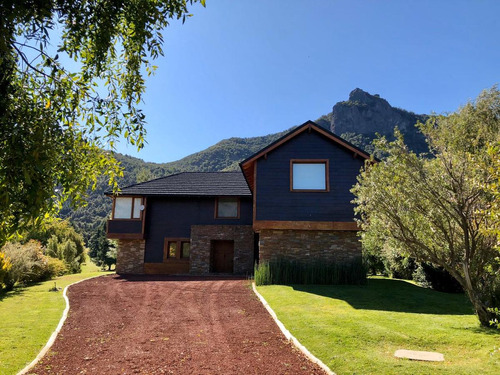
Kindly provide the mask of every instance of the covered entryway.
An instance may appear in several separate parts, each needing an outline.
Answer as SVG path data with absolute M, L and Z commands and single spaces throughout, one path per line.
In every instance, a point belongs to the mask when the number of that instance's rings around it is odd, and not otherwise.
M 230 240 L 215 240 L 211 242 L 211 272 L 218 273 L 233 273 L 234 246 L 234 241 Z
M 254 265 L 254 233 L 251 225 L 191 225 L 190 273 L 194 274 L 225 273 L 243 275 L 248 275 L 252 274 Z

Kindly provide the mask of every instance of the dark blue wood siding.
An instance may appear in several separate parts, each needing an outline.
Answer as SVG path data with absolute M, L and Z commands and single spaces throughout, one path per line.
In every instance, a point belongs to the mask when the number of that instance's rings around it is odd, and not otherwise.
M 346 149 L 314 131 L 310 132 L 303 132 L 269 153 L 266 158 L 260 158 L 257 162 L 256 195 L 256 220 L 287 221 L 352 221 L 354 217 L 353 206 L 350 202 L 354 197 L 349 191 L 356 182 L 356 177 L 364 163 L 364 158 L 353 158 L 353 152 Z M 329 174 L 330 192 L 290 192 L 290 163 L 290 159 L 329 159 Z
M 142 234 L 142 220 L 108 220 L 108 233 L 113 234 Z
M 145 254 L 145 262 L 163 262 L 163 243 L 165 237 L 176 238 L 190 238 L 191 225 L 252 225 L 252 199 L 249 197 L 240 199 L 240 219 L 217 219 L 214 217 L 215 203 L 215 198 L 206 197 L 179 198 L 156 198 L 148 197 L 145 228 L 145 237 L 146 241 Z

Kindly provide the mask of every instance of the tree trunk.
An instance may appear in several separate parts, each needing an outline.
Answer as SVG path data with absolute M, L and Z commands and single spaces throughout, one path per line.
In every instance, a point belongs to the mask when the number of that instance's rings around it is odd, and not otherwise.
M 481 326 L 486 327 L 491 327 L 490 321 L 495 318 L 495 313 L 488 311 L 488 307 L 486 303 L 481 299 L 480 294 L 476 290 L 471 279 L 469 269 L 469 265 L 466 261 L 463 264 L 464 277 L 465 285 L 462 285 L 467 293 L 477 315 L 480 322 Z
M 488 311 L 488 307 L 480 298 L 475 292 L 474 290 L 467 290 L 466 291 L 477 315 L 480 322 L 481 326 L 486 327 L 491 327 L 490 322 L 497 316 L 492 312 Z

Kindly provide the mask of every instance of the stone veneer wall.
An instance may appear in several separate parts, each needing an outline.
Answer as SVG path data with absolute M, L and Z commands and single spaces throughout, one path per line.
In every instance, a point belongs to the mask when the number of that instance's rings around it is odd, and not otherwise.
M 192 225 L 191 230 L 190 273 L 195 274 L 205 274 L 210 272 L 210 262 L 211 240 L 234 240 L 234 274 L 248 274 L 253 272 L 254 254 L 254 233 L 251 225 Z
M 118 239 L 118 245 L 116 271 L 119 274 L 144 274 L 144 262 L 145 244 L 145 240 L 140 240 Z
M 316 259 L 320 259 L 329 262 L 341 263 L 350 261 L 361 256 L 361 245 L 355 231 L 333 231 L 299 230 L 261 230 L 259 242 L 259 261 L 275 259 L 279 256 L 295 260 Z

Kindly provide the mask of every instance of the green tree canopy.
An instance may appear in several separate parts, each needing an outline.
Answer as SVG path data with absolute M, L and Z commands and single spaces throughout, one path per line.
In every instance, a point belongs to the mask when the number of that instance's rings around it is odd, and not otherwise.
M 103 268 L 108 267 L 108 270 L 111 270 L 111 266 L 116 263 L 117 250 L 114 241 L 108 239 L 106 235 L 106 222 L 102 221 L 91 237 L 89 241 L 89 256 L 91 257 L 95 264 Z
M 420 261 L 429 262 L 443 267 L 459 282 L 470 298 L 481 324 L 487 326 L 493 317 L 490 308 L 500 306 L 499 290 L 500 268 L 497 233 L 499 224 L 492 212 L 492 208 L 498 205 L 499 195 L 493 192 L 498 185 L 499 171 L 498 153 L 493 152 L 500 139 L 500 91 L 495 87 L 482 93 L 475 101 L 446 116 L 436 116 L 419 125 L 429 144 L 431 156 L 418 156 L 407 148 L 400 133 L 394 143 L 381 139 L 376 146 L 387 153 L 387 158 L 381 162 L 367 165 L 353 190 L 364 233 L 362 239 L 365 246 L 396 249 Z
M 89 186 L 95 186 L 98 175 L 105 174 L 116 189 L 116 178 L 122 172 L 111 153 L 102 149 L 113 149 L 114 142 L 121 137 L 139 148 L 143 148 L 145 132 L 145 118 L 139 107 L 145 88 L 144 74 L 151 74 L 155 68 L 150 61 L 162 54 L 163 37 L 161 32 L 172 19 L 184 19 L 189 15 L 187 6 L 198 0 L 4 0 L 0 5 L 0 245 L 16 232 L 36 223 L 57 210 L 66 199 L 77 205 L 81 204 Z M 65 68 L 60 61 L 59 55 L 75 60 L 78 67 L 76 72 Z M 50 47 L 51 37 L 59 32 L 61 37 L 56 49 Z
M 23 239 L 22 243 L 26 243 L 31 240 L 35 240 L 40 243 L 44 248 L 44 254 L 54 258 L 57 258 L 65 262 L 68 270 L 72 273 L 77 273 L 81 272 L 81 265 L 85 262 L 86 258 L 85 254 L 86 250 L 83 236 L 77 232 L 67 220 L 52 219 L 45 221 L 35 228 L 28 232 L 23 234 Z

